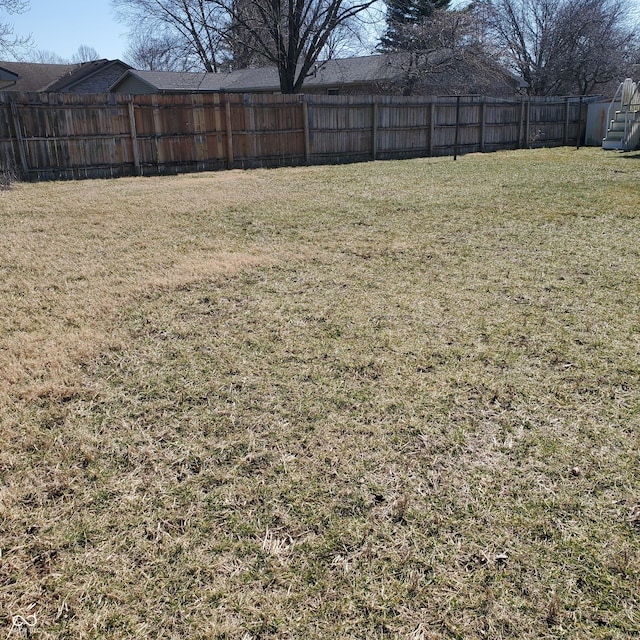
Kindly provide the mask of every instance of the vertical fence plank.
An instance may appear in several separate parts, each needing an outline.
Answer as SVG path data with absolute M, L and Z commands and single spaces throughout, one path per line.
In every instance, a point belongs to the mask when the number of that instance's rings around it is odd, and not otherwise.
M 164 142 L 165 138 L 161 134 L 164 130 L 162 117 L 159 104 L 157 97 L 154 96 L 152 103 L 152 115 L 155 134 L 154 138 L 155 142 L 156 162 L 158 166 L 165 164 L 165 146 Z
M 479 146 L 480 152 L 484 152 L 485 147 L 486 133 L 486 102 L 484 98 L 480 104 L 480 135 Z
M 456 98 L 455 123 L 454 144 L 454 160 L 457 160 L 459 144 L 460 115 L 460 107 L 461 107 L 459 94 Z
M 372 159 L 376 160 L 377 155 L 378 141 L 378 102 L 374 99 L 372 106 Z
M 309 124 L 309 111 L 308 102 L 306 96 L 302 96 L 301 105 L 302 105 L 303 127 L 304 146 L 305 164 L 309 165 L 311 161 L 311 144 Z
M 433 157 L 434 145 L 435 123 L 435 102 L 431 101 L 429 105 L 429 118 L 428 141 L 428 155 Z
M 225 106 L 226 145 L 227 147 L 227 164 L 229 169 L 233 169 L 234 167 L 233 135 L 233 131 L 231 117 L 231 105 L 229 101 L 229 97 L 225 96 L 224 106 Z
M 23 175 L 26 180 L 29 176 L 29 164 L 27 159 L 26 146 L 22 131 L 17 104 L 12 99 L 10 102 L 11 118 L 16 139 Z
M 140 154 L 138 144 L 134 105 L 134 104 L 132 99 L 128 101 L 128 110 L 130 127 L 134 165 L 135 174 L 139 176 L 141 175 L 141 171 Z
M 577 122 L 576 145 L 576 149 L 579 149 L 582 135 L 582 125 L 583 119 L 582 115 L 583 107 L 583 98 L 581 95 L 579 99 L 578 109 Z

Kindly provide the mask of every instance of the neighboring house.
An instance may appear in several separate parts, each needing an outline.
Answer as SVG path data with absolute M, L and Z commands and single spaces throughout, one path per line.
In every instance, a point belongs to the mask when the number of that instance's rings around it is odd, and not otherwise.
M 278 73 L 275 66 L 224 71 L 216 73 L 190 72 L 138 71 L 132 69 L 123 75 L 111 88 L 112 92 L 137 94 L 144 93 L 226 92 L 243 93 L 280 93 L 280 86 Z M 376 55 L 363 57 L 329 60 L 315 65 L 303 85 L 303 92 L 308 93 L 339 94 L 380 93 L 380 81 L 389 81 L 397 74 L 396 70 L 387 65 L 385 56 Z
M 19 75 L 4 68 L 0 66 L 0 91 L 6 86 L 10 86 L 16 83 L 19 79 Z
M 219 92 L 242 93 L 280 93 L 278 73 L 275 67 L 232 70 L 216 73 L 194 72 L 139 71 L 130 69 L 111 86 L 110 90 L 117 93 L 141 94 L 164 93 L 196 93 Z M 396 95 L 403 92 L 406 85 L 407 58 L 401 54 L 383 54 L 370 56 L 328 60 L 315 65 L 303 85 L 302 92 L 310 94 L 348 95 L 365 94 Z M 520 88 L 519 80 L 504 71 L 494 83 L 494 93 L 514 95 Z M 421 86 L 421 93 L 441 93 L 438 83 Z M 450 85 L 445 88 L 450 92 Z
M 48 64 L 21 62 L 0 62 L 0 91 L 20 91 L 66 93 L 106 93 L 111 85 L 132 67 L 118 60 L 110 60 L 102 59 L 94 61 L 76 64 Z

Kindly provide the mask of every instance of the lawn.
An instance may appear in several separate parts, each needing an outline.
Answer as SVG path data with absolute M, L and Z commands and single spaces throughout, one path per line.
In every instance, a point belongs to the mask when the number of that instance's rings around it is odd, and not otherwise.
M 634 639 L 640 636 L 640 155 L 564 148 L 362 164 L 96 181 L 20 184 L 0 194 L 0 637 L 66 638 L 409 639 Z

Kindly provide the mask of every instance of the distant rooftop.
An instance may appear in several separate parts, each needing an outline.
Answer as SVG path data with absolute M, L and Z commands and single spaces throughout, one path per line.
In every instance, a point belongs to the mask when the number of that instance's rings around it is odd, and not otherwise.
M 123 70 L 130 66 L 118 60 L 99 59 L 94 61 L 72 64 L 54 64 L 23 62 L 0 61 L 0 80 L 6 80 L 11 84 L 2 88 L 14 91 L 53 92 L 68 90 L 93 75 L 113 66 L 121 66 Z M 7 74 L 12 74 L 13 82 Z
M 111 89 L 119 91 L 123 82 L 127 77 L 136 79 L 155 91 L 166 92 L 227 92 L 280 91 L 280 83 L 276 67 L 261 67 L 217 72 L 218 73 L 194 72 L 142 71 L 132 69 L 113 85 Z M 393 80 L 398 75 L 398 69 L 392 64 L 390 56 L 375 55 L 371 56 L 329 60 L 317 63 L 304 83 L 305 88 L 332 86 L 340 87 L 349 85 Z

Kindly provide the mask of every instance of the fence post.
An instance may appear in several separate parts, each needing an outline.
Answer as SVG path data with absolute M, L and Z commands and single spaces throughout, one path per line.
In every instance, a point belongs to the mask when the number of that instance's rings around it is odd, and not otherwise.
M 525 139 L 524 128 L 524 114 L 525 106 L 524 97 L 522 97 L 520 107 L 519 121 L 518 126 L 519 126 L 518 131 L 517 148 L 522 148 Z
M 459 133 L 460 108 L 460 97 L 459 94 L 456 98 L 456 109 L 455 122 L 454 145 L 454 161 L 457 160 L 458 153 Z
M 569 100 L 568 96 L 565 100 L 565 111 L 564 134 L 564 146 L 567 146 L 569 142 Z
M 378 143 L 378 105 L 375 97 L 372 106 L 372 159 L 376 160 L 377 151 Z
M 578 113 L 577 122 L 576 146 L 576 149 L 580 149 L 580 143 L 582 135 L 582 123 L 583 101 L 583 96 L 579 96 L 579 101 Z
M 429 127 L 429 145 L 428 143 L 429 151 L 429 157 L 433 156 L 434 144 L 435 122 L 435 99 L 432 97 L 429 107 L 430 108 Z
M 227 151 L 228 168 L 233 170 L 234 164 L 233 141 L 231 115 L 231 107 L 228 96 L 225 95 L 225 116 Z
M 17 105 L 12 98 L 10 101 L 10 106 L 12 121 L 19 153 L 23 175 L 24 179 L 28 179 L 29 173 L 29 166 L 27 158 L 25 141 L 22 133 Z
M 485 145 L 486 127 L 486 99 L 487 98 L 483 97 L 480 106 L 480 153 L 484 152 Z
M 128 101 L 128 108 L 130 124 L 133 156 L 135 172 L 137 176 L 141 176 L 141 167 L 138 143 L 133 98 Z
M 302 102 L 303 128 L 304 144 L 305 164 L 309 165 L 311 160 L 310 137 L 308 104 L 307 100 L 306 95 L 301 96 Z

